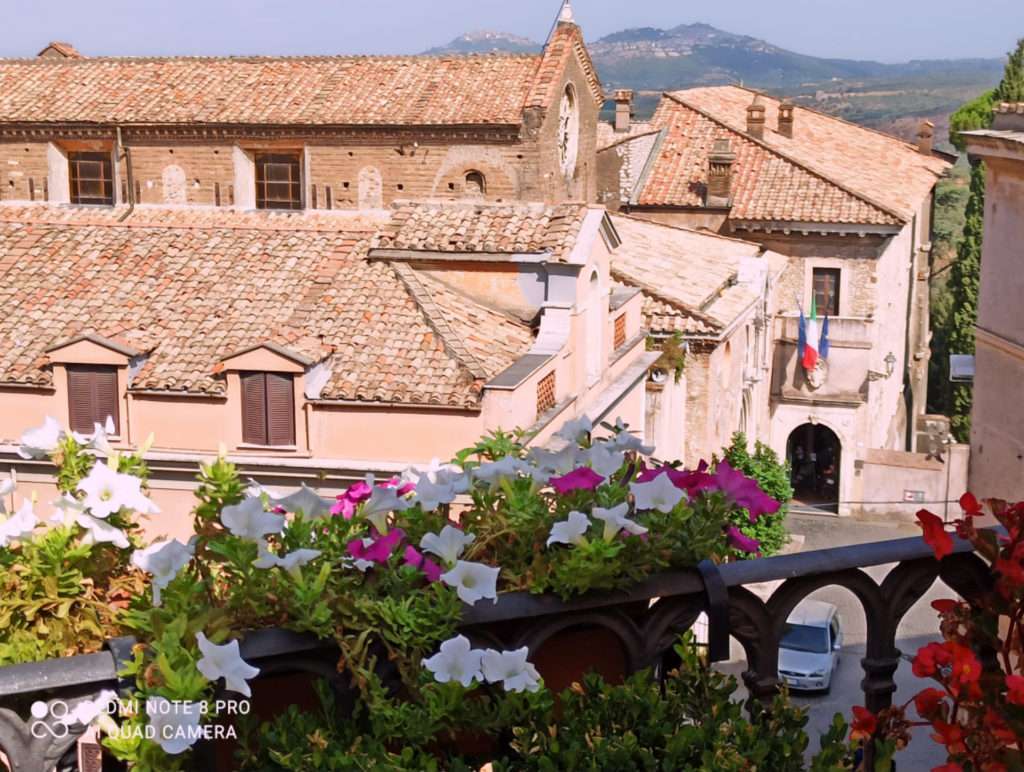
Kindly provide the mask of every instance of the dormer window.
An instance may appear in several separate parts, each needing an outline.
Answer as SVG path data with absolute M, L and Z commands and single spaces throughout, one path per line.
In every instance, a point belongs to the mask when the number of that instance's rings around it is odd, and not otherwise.
M 278 152 L 274 153 L 255 153 L 255 160 L 256 209 L 273 209 L 298 210 L 303 208 L 301 173 L 301 164 L 302 154 L 298 152 Z
M 78 152 L 72 151 L 67 153 L 69 168 L 69 194 L 71 204 L 114 206 L 114 188 L 112 155 L 108 152 Z
M 242 440 L 244 444 L 272 447 L 295 446 L 295 434 L 294 381 L 291 374 L 271 372 L 245 372 L 240 374 L 242 403 Z
M 483 196 L 486 192 L 486 181 L 484 176 L 481 172 L 473 170 L 466 173 L 464 189 L 466 194 L 470 196 Z

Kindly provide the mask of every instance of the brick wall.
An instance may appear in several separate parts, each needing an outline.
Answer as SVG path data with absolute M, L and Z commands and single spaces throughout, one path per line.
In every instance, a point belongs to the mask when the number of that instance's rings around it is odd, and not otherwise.
M 0 200 L 45 200 L 47 173 L 47 143 L 6 143 L 0 143 Z

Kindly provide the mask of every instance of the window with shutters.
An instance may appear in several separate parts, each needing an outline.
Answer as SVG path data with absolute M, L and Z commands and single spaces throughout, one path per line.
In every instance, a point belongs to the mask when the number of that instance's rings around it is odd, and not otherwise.
M 816 309 L 818 316 L 838 316 L 840 307 L 839 303 L 840 297 L 840 281 L 841 273 L 840 269 L 824 268 L 813 268 L 813 287 Z
M 301 183 L 301 164 L 302 154 L 298 152 L 292 153 L 256 153 L 255 158 L 256 204 L 257 209 L 303 209 Z
M 626 316 L 624 312 L 618 316 L 614 321 L 614 327 L 613 348 L 616 350 L 623 346 L 626 341 Z
M 243 443 L 264 446 L 295 446 L 294 398 L 293 377 L 287 373 L 241 373 Z
M 69 423 L 72 430 L 81 433 L 92 433 L 96 423 L 105 426 L 108 416 L 112 420 L 115 435 L 120 435 L 119 416 L 119 394 L 116 368 L 111 366 L 69 365 L 67 369 L 69 408 Z
M 74 204 L 114 206 L 114 185 L 111 152 L 68 152 L 69 174 L 70 202 Z

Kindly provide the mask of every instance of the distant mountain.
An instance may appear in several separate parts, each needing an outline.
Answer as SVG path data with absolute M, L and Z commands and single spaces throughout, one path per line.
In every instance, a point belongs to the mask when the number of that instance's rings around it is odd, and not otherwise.
M 428 55 L 440 55 L 505 52 L 516 53 L 533 53 L 541 50 L 543 45 L 527 38 L 517 36 L 506 33 L 489 31 L 477 31 L 464 34 L 452 40 L 446 45 L 433 48 L 423 52 Z

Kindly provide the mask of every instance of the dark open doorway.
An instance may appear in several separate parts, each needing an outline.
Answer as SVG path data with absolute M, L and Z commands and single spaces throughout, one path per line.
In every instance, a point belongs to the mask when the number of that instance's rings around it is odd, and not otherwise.
M 835 513 L 839 495 L 839 472 L 841 456 L 841 444 L 835 433 L 825 425 L 806 423 L 793 430 L 788 439 L 787 454 L 791 469 L 791 480 L 794 490 L 794 499 L 798 502 L 807 505 L 821 507 Z

